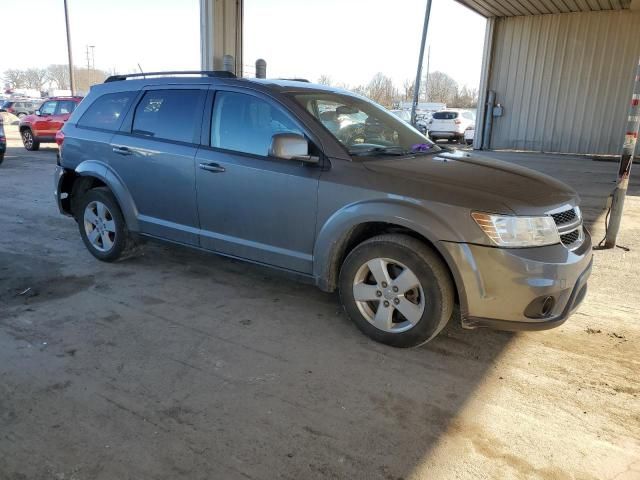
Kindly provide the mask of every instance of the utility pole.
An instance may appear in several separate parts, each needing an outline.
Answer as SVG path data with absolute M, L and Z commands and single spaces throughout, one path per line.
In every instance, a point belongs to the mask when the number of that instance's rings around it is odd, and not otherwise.
M 623 209 L 628 186 L 631 168 L 633 161 L 640 123 L 640 58 L 637 66 L 633 92 L 629 110 L 624 144 L 619 166 L 617 185 L 614 191 L 607 231 L 605 238 L 605 248 L 615 248 L 617 237 L 620 227 Z
M 95 70 L 95 45 L 90 45 L 89 47 L 91 50 L 92 66 L 92 70 Z
M 67 4 L 67 0 L 64 0 L 64 6 L 66 29 L 67 44 L 68 54 L 69 72 L 70 80 L 70 86 L 71 94 L 75 96 L 75 82 L 73 62 L 72 56 L 71 39 L 69 23 L 69 18 Z
M 416 110 L 419 98 L 420 84 L 422 72 L 422 66 L 425 46 L 429 23 L 431 6 L 431 0 L 427 0 L 424 23 L 420 50 L 416 76 L 416 80 L 414 84 L 414 91 L 411 115 L 411 124 L 415 126 L 416 122 Z
M 425 79 L 425 99 L 424 97 L 425 102 L 428 100 L 427 95 L 427 89 L 429 77 L 430 67 L 430 44 L 427 50 L 427 65 Z
M 86 49 L 85 52 L 86 54 L 87 70 L 90 70 L 91 68 L 89 50 L 89 45 L 86 45 Z

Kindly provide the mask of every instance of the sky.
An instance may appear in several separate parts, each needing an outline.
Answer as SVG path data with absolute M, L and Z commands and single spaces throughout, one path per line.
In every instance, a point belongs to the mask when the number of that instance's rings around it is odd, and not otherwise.
M 376 72 L 381 72 L 391 77 L 399 88 L 406 79 L 415 78 L 426 0 L 245 0 L 244 23 L 244 60 L 247 76 L 253 76 L 255 59 L 264 58 L 267 62 L 267 75 L 273 77 L 301 77 L 316 81 L 321 74 L 329 75 L 334 82 L 352 85 L 366 84 Z M 199 0 L 68 0 L 74 62 L 78 66 L 86 65 L 86 45 L 94 45 L 95 67 L 108 71 L 125 72 L 137 70 L 139 63 L 145 71 L 199 69 Z M 23 22 L 3 22 L 2 36 L 5 41 L 0 58 L 0 71 L 12 68 L 42 67 L 54 63 L 67 63 L 63 0 L 2 0 L 0 15 L 4 18 L 23 18 L 28 5 L 28 31 Z M 433 0 L 430 27 L 427 43 L 430 47 L 430 71 L 439 70 L 449 74 L 462 85 L 476 87 L 479 81 L 485 24 L 483 18 L 451 0 Z M 8 39 L 21 39 L 14 43 Z

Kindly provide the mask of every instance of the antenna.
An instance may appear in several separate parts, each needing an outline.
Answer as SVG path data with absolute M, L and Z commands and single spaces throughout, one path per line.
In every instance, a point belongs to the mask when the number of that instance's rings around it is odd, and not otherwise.
M 143 79 L 144 77 L 146 80 L 146 76 L 145 76 L 142 68 L 141 67 L 140 63 L 137 64 L 140 71 L 143 75 Z

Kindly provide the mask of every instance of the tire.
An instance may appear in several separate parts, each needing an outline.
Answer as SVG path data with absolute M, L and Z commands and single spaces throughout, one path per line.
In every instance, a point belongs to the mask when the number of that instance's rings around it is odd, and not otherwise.
M 21 133 L 23 144 L 26 150 L 31 151 L 35 151 L 39 150 L 40 142 L 36 141 L 30 128 L 25 128 Z
M 88 190 L 80 200 L 76 214 L 76 218 L 82 239 L 86 247 L 93 256 L 102 261 L 112 262 L 121 257 L 129 242 L 129 233 L 120 208 L 113 194 L 105 187 Z M 95 231 L 95 237 L 91 234 Z
M 341 302 L 347 314 L 361 331 L 374 340 L 391 346 L 404 348 L 418 346 L 431 340 L 442 330 L 452 316 L 454 304 L 454 288 L 448 268 L 436 253 L 422 242 L 410 236 L 399 234 L 386 234 L 369 239 L 352 250 L 345 260 L 340 271 L 339 286 Z M 372 272 L 386 271 L 388 283 L 381 283 Z M 411 290 L 404 287 L 416 284 Z M 401 278 L 407 269 L 410 273 Z
M 5 154 L 3 151 L 1 154 L 0 152 L 0 166 L 3 163 Z

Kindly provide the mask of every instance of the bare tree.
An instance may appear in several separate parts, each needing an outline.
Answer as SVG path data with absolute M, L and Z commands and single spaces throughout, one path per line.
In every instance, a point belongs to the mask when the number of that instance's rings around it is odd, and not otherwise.
M 478 99 L 478 90 L 475 88 L 470 88 L 464 85 L 457 93 L 454 99 L 453 104 L 454 106 L 462 108 L 473 108 L 477 107 Z
M 320 84 L 328 86 L 331 86 L 333 83 L 332 79 L 329 75 L 323 74 L 318 78 L 318 79 L 317 83 Z
M 40 91 L 42 91 L 47 80 L 47 70 L 38 68 L 28 68 L 24 73 L 24 83 L 26 88 L 34 89 Z
M 432 102 L 438 102 L 448 104 L 453 104 L 458 92 L 458 84 L 451 76 L 439 71 L 428 73 L 424 81 L 425 85 L 424 96 L 425 100 Z
M 62 90 L 66 90 L 70 88 L 69 74 L 69 70 L 68 65 L 56 64 L 52 64 L 47 67 L 47 77 L 57 88 Z
M 102 83 L 108 75 L 107 73 L 101 70 L 93 69 L 74 69 L 74 74 L 75 78 L 76 88 L 79 92 L 88 92 L 89 88 L 93 85 L 98 83 Z
M 412 100 L 413 98 L 415 85 L 415 81 L 414 80 L 406 79 L 403 83 L 404 95 L 404 97 L 403 95 L 404 100 Z
M 17 69 L 9 69 L 4 72 L 4 79 L 11 89 L 21 88 L 25 88 L 25 71 Z
M 367 96 L 376 102 L 386 107 L 391 107 L 396 96 L 396 90 L 391 79 L 381 73 L 377 73 L 368 84 L 366 88 Z

